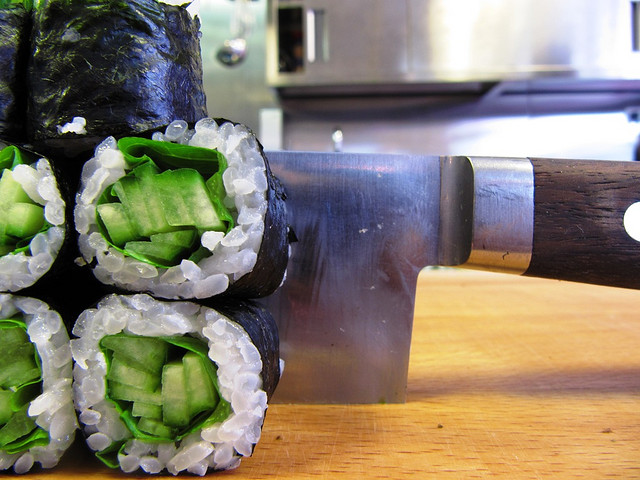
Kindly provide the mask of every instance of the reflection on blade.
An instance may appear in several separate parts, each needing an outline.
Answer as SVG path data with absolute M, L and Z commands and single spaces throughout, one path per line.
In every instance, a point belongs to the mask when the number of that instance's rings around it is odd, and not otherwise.
M 405 395 L 417 275 L 420 269 L 436 260 L 439 214 L 440 176 L 439 157 L 293 152 L 269 152 L 268 156 L 272 169 L 286 187 L 289 221 L 298 239 L 293 245 L 286 282 L 276 294 L 264 300 L 279 323 L 281 339 L 281 354 L 286 363 L 282 379 L 274 398 L 277 402 L 324 403 L 352 403 L 403 402 Z

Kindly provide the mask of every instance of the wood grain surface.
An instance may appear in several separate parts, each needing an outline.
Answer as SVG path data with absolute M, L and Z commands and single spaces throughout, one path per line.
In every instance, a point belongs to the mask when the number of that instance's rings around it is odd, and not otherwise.
M 372 405 L 271 405 L 261 439 L 252 458 L 245 459 L 237 470 L 210 475 L 241 479 L 405 479 L 463 479 L 486 478 L 511 479 L 640 479 L 640 291 L 479 272 L 437 269 L 420 274 L 406 404 Z M 54 471 L 26 475 L 32 478 L 145 478 L 145 475 L 124 475 L 101 466 L 78 445 Z
M 533 248 L 531 262 L 526 274 L 532 276 L 624 287 L 640 288 L 640 244 L 626 232 L 623 221 L 626 210 L 633 204 L 640 201 L 640 166 L 635 162 L 618 162 L 582 160 L 532 159 L 535 186 Z

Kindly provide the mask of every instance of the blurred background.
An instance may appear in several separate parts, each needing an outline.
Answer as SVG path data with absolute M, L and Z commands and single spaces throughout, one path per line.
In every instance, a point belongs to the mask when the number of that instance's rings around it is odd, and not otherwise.
M 201 0 L 202 46 L 205 85 L 209 114 L 245 123 L 256 132 L 267 149 L 435 154 L 440 155 L 534 156 L 637 161 L 640 112 L 640 1 L 624 0 Z

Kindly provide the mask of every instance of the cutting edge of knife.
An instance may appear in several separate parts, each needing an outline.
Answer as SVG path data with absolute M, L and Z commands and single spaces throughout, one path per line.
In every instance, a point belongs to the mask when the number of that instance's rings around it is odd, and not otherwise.
M 517 274 L 526 273 L 531 260 L 533 244 L 534 214 L 534 173 L 531 161 L 527 158 L 443 156 L 441 160 L 441 187 L 439 239 L 439 264 Z

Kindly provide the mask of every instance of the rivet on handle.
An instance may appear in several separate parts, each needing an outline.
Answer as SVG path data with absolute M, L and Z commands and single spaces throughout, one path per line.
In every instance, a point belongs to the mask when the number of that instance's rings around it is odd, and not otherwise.
M 640 242 L 640 202 L 636 202 L 629 206 L 625 212 L 623 219 L 623 223 L 625 230 L 629 236 L 635 240 Z

